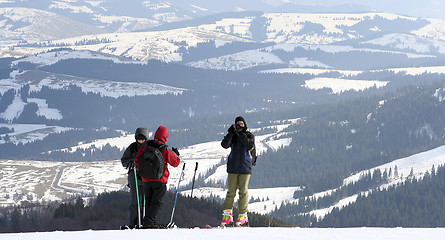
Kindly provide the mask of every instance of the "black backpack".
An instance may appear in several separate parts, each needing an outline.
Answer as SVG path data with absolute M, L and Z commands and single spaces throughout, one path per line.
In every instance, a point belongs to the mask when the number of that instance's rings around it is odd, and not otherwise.
M 139 161 L 139 173 L 143 178 L 160 179 L 164 172 L 164 165 L 165 167 L 164 159 L 161 153 L 161 150 L 167 149 L 167 145 L 163 144 L 156 144 L 151 141 L 147 141 L 145 144 L 146 146 L 141 155 Z
M 252 165 L 255 166 L 256 164 L 257 159 L 256 148 L 255 143 L 254 143 L 252 148 L 249 150 L 248 151 L 249 156 L 252 158 Z M 251 133 L 247 131 L 249 135 L 250 133 L 251 135 Z

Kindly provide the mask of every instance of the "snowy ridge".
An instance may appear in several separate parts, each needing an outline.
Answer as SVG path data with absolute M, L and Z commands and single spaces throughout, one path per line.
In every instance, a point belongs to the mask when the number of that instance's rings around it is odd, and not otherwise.
M 233 42 L 248 42 L 248 40 L 222 33 L 191 27 L 165 31 L 147 32 L 116 33 L 93 35 L 88 35 L 51 41 L 50 45 L 60 45 L 66 48 L 68 47 L 74 50 L 87 50 L 126 58 L 138 61 L 158 60 L 166 62 L 178 61 L 182 61 L 182 56 L 177 52 L 185 41 L 187 47 L 194 47 L 199 43 L 212 41 Z M 61 47 L 17 47 L 16 49 L 26 55 L 34 55 L 46 51 L 59 48 Z
M 390 46 L 402 50 L 413 50 L 419 53 L 430 53 L 432 48 L 436 48 L 438 53 L 445 54 L 445 37 L 442 36 L 440 39 L 426 39 L 426 38 L 413 35 L 404 34 L 396 33 L 392 33 L 394 34 L 389 34 L 377 39 L 372 40 L 363 42 L 363 44 L 372 44 L 380 46 Z
M 132 64 L 146 64 L 146 62 L 131 61 L 127 59 L 128 60 L 123 60 L 118 57 L 111 55 L 99 54 L 99 53 L 86 50 L 74 51 L 68 51 L 65 50 L 61 51 L 53 52 L 34 54 L 36 55 L 26 57 L 12 62 L 11 67 L 15 67 L 21 63 L 28 62 L 35 65 L 39 68 L 39 67 L 48 66 L 54 64 L 63 60 L 72 59 L 93 59 L 106 60 L 110 60 L 117 64 L 131 63 Z
M 272 64 L 280 64 L 284 63 L 281 59 L 272 53 L 264 52 L 260 50 L 252 50 L 220 57 L 207 59 L 187 64 L 187 65 L 198 68 L 210 69 L 227 70 L 235 71 L 250 68 L 257 66 L 267 65 Z
M 343 71 L 332 69 L 331 66 L 319 61 L 308 59 L 308 57 L 297 57 L 289 61 L 283 61 L 272 52 L 282 50 L 288 52 L 292 52 L 297 48 L 302 48 L 306 50 L 317 51 L 322 51 L 328 53 L 364 52 L 367 53 L 385 53 L 405 56 L 409 58 L 434 58 L 437 56 L 424 54 L 418 54 L 410 52 L 395 51 L 366 48 L 360 48 L 348 46 L 336 45 L 323 45 L 315 44 L 316 45 L 303 44 L 281 43 L 274 46 L 240 52 L 233 54 L 217 57 L 202 60 L 189 63 L 187 65 L 198 68 L 226 70 L 237 71 L 258 66 L 264 66 L 280 64 L 285 64 L 291 67 L 289 70 L 283 69 L 273 69 L 260 71 L 264 73 L 277 73 L 296 72 L 292 69 L 299 68 L 313 68 L 313 71 L 326 71 L 329 69 L 333 71 Z M 429 45 L 424 45 L 417 43 L 412 43 L 413 47 L 429 48 Z
M 333 14 L 291 13 L 286 14 L 280 13 L 270 13 L 263 16 L 269 20 L 269 24 L 267 36 L 269 41 L 280 43 L 284 42 L 312 44 L 328 44 L 349 39 L 354 39 L 362 37 L 359 33 L 346 33 L 338 27 L 343 26 L 350 27 L 360 22 L 368 19 L 372 19 L 378 17 L 390 20 L 393 20 L 397 18 L 405 18 L 414 21 L 416 18 L 411 18 L 403 17 L 399 15 L 383 13 L 346 14 L 342 14 L 332 13 Z M 304 23 L 309 22 L 314 24 L 318 24 L 324 27 L 322 31 L 324 35 L 312 35 L 296 34 L 304 29 Z M 340 34 L 340 36 L 336 36 L 336 34 Z
M 245 17 L 243 18 L 225 18 L 214 23 L 191 27 L 155 32 L 118 32 L 106 34 L 102 34 L 98 31 L 88 34 L 78 34 L 70 38 L 61 36 L 57 38 L 45 38 L 45 36 L 33 41 L 42 45 L 41 47 L 21 46 L 13 42 L 5 42 L 4 46 L 13 47 L 12 51 L 5 48 L 0 56 L 16 56 L 31 55 L 62 47 L 67 47 L 77 50 L 85 50 L 98 51 L 135 60 L 145 61 L 155 59 L 167 62 L 182 60 L 181 55 L 175 52 L 181 47 L 183 41 L 187 48 L 195 46 L 197 42 L 206 42 L 210 40 L 228 42 L 237 42 L 253 41 L 253 36 L 250 29 L 253 24 L 253 17 Z M 355 40 L 367 37 L 364 32 L 381 32 L 378 26 L 383 21 L 399 21 L 414 22 L 419 21 L 417 18 L 385 13 L 339 14 L 271 13 L 260 16 L 265 22 L 266 29 L 264 29 L 266 38 L 263 42 L 270 42 L 282 44 L 301 44 L 330 47 L 330 45 L 347 40 Z M 435 19 L 422 19 L 426 24 L 410 32 L 390 34 L 363 42 L 360 44 L 386 46 L 399 45 L 394 48 L 402 51 L 410 50 L 413 57 L 417 56 L 412 50 L 425 54 L 431 52 L 431 48 L 438 48 L 438 53 L 443 53 L 444 39 L 444 21 Z M 362 30 L 358 32 L 354 27 L 375 21 L 374 27 L 371 23 L 369 27 L 361 26 Z M 355 49 L 361 51 L 386 51 L 382 50 L 356 47 Z M 351 51 L 354 47 L 344 45 L 342 50 L 337 46 L 340 51 Z M 103 21 L 113 22 L 113 16 L 106 16 Z M 133 25 L 133 20 L 127 17 L 127 25 Z
M 6 48 L 19 44 L 22 40 L 33 42 L 45 41 L 90 34 L 103 33 L 103 31 L 99 29 L 76 21 L 54 13 L 36 9 L 24 8 L 0 8 L 0 16 L 6 20 L 0 21 L 0 34 L 2 35 L 0 51 L 1 55 L 12 53 Z

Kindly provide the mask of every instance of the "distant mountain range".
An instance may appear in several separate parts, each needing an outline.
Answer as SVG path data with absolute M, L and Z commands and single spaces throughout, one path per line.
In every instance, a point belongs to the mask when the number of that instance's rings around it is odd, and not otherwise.
M 53 12 L 89 25 L 97 27 L 109 32 L 118 32 L 137 31 L 163 25 L 167 23 L 189 20 L 220 13 L 247 11 L 278 12 L 360 12 L 369 11 L 369 8 L 364 7 L 357 5 L 345 5 L 329 7 L 306 5 L 298 5 L 283 1 L 281 4 L 273 4 L 260 0 L 246 0 L 242 1 L 228 0 L 224 2 L 212 0 L 205 1 L 201 0 L 181 0 L 171 1 L 159 0 L 151 1 L 135 0 L 123 2 L 121 1 L 102 1 L 98 2 L 90 1 L 57 1 L 49 0 L 27 1 L 17 1 L 13 0 L 0 2 L 0 7 L 17 7 L 30 8 Z
M 0 118 L 7 123 L 27 123 L 100 128 L 104 126 L 116 129 L 127 129 L 149 116 L 155 122 L 165 119 L 187 118 L 234 112 L 255 111 L 259 109 L 279 109 L 345 98 L 344 92 L 365 91 L 374 87 L 382 91 L 389 91 L 413 81 L 395 81 L 394 76 L 402 74 L 408 78 L 424 73 L 434 75 L 445 73 L 445 21 L 383 13 L 271 13 L 245 11 L 224 13 L 178 1 L 175 6 L 163 1 L 131 2 L 143 5 L 147 16 L 155 16 L 172 8 L 187 11 L 198 8 L 193 16 L 162 21 L 152 26 L 122 30 L 122 26 L 131 26 L 133 21 L 118 11 L 125 9 L 134 20 L 141 17 L 132 5 L 122 8 L 117 1 L 95 3 L 87 1 L 48 1 L 33 8 L 33 1 L 13 3 L 1 3 L 0 13 L 1 23 L 0 54 L 3 58 L 0 86 Z M 154 107 L 155 114 L 148 114 L 126 106 L 142 107 L 141 98 L 149 97 L 154 104 L 171 103 L 170 112 L 160 107 Z M 72 106 L 69 100 L 57 97 L 62 93 L 72 99 L 87 95 L 95 102 L 97 110 Z M 102 20 L 112 18 L 124 22 L 118 29 L 109 29 Z

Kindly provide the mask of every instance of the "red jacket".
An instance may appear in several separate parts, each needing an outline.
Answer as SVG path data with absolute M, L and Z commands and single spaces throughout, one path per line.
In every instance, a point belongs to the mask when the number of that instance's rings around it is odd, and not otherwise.
M 180 163 L 180 159 L 176 156 L 176 154 L 171 151 L 167 149 L 163 149 L 165 150 L 161 150 L 161 152 L 163 156 L 165 165 L 164 170 L 164 172 L 160 179 L 154 179 L 142 177 L 142 181 L 145 182 L 155 181 L 160 182 L 166 183 L 168 182 L 169 172 L 167 165 L 167 163 L 173 167 L 177 167 Z M 168 135 L 168 131 L 166 127 L 160 126 L 157 130 L 154 137 L 154 143 L 160 144 L 163 143 L 167 142 Z M 135 161 L 136 168 L 139 169 L 139 164 L 138 162 L 139 158 L 146 147 L 144 143 L 139 150 L 136 156 Z

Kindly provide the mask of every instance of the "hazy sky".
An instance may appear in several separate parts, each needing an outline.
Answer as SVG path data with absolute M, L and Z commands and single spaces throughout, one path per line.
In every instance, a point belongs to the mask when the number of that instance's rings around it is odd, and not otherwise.
M 168 1 L 175 5 L 183 6 L 189 6 L 192 4 L 215 10 L 215 12 L 233 11 L 240 10 L 270 10 L 271 5 L 276 7 L 284 3 L 292 3 L 302 5 L 309 5 L 325 7 L 331 7 L 346 4 L 364 6 L 357 9 L 368 9 L 379 12 L 385 12 L 411 16 L 426 17 L 445 19 L 445 0 L 158 0 L 161 1 Z M 13 1 L 18 2 L 22 2 L 20 1 L 37 3 L 38 1 L 48 3 L 55 0 L 0 0 L 0 3 L 4 3 Z M 100 1 L 78 0 L 57 0 L 60 1 L 71 2 L 75 5 L 78 2 L 98 2 Z M 125 1 L 123 0 L 105 0 L 108 1 Z M 124 0 L 127 1 L 136 1 L 134 0 Z M 140 2 L 144 0 L 136 0 Z
M 373 9 L 377 11 L 389 12 L 413 16 L 429 17 L 440 18 L 445 18 L 445 0 L 263 0 L 269 3 L 275 5 L 281 2 L 291 2 L 297 4 L 314 5 L 333 6 L 343 4 L 352 4 L 365 6 Z

